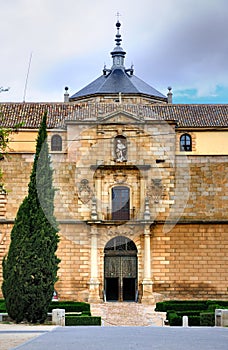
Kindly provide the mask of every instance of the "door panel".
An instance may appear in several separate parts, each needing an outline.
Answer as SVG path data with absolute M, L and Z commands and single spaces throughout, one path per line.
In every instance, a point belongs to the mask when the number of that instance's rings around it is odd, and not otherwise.
M 118 301 L 119 297 L 119 279 L 117 278 L 106 278 L 106 300 L 109 301 Z
M 106 300 L 109 301 L 119 300 L 120 301 L 126 300 L 127 301 L 135 301 L 135 296 L 137 281 L 137 255 L 134 256 L 105 256 L 105 265 L 104 269 L 105 275 L 105 282 Z
M 123 256 L 122 255 L 121 260 L 122 276 L 125 277 L 131 277 L 136 278 L 137 274 L 137 260 L 135 256 Z
M 136 285 L 136 279 L 134 278 L 123 278 L 123 301 L 135 301 Z
M 105 256 L 105 278 L 112 277 L 120 277 L 121 266 L 121 257 L 119 256 Z

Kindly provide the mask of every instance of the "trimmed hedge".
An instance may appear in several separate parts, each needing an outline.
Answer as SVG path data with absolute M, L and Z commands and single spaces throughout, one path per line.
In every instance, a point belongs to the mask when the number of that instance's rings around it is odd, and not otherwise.
M 188 325 L 191 326 L 200 326 L 200 316 L 189 316 L 188 319 Z
M 167 318 L 169 321 L 169 325 L 172 326 L 182 326 L 182 320 L 183 316 L 188 316 L 188 324 L 190 326 L 200 326 L 200 316 L 192 315 L 194 316 L 189 316 L 185 313 L 185 315 L 179 315 L 178 313 L 174 312 L 170 312 L 168 317 Z
M 172 326 L 181 326 L 182 324 L 182 317 L 177 315 L 178 314 L 174 312 L 170 312 L 169 314 L 169 318 L 167 318 L 169 322 L 169 325 Z
M 52 312 L 52 309 L 58 309 L 56 308 L 65 309 L 65 312 L 82 312 L 82 313 L 86 312 L 90 312 L 90 304 L 82 302 L 60 301 L 53 301 L 55 302 L 51 302 L 51 303 L 49 306 L 48 312 Z
M 198 300 L 200 301 L 194 300 L 170 300 L 172 301 L 158 302 L 154 311 L 167 312 L 167 319 L 169 322 L 170 326 L 182 326 L 182 317 L 186 315 L 188 318 L 188 326 L 215 326 L 215 318 L 214 313 L 216 309 L 228 308 L 228 301 L 212 300 Z
M 82 312 L 67 312 L 66 315 L 67 317 L 72 316 L 76 316 L 80 317 L 83 316 L 91 316 L 91 312 L 89 311 L 84 311 Z
M 48 312 L 52 312 L 52 309 L 60 308 L 61 309 L 65 309 L 66 312 L 82 312 L 82 314 L 88 315 L 90 316 L 91 315 L 90 310 L 90 304 L 85 303 L 81 302 L 74 302 L 68 301 L 66 302 L 51 302 L 51 304 L 49 306 Z M 0 299 L 0 312 L 7 312 L 4 299 Z
M 68 314 L 65 318 L 65 325 L 68 326 L 101 326 L 101 317 L 95 316 L 90 316 L 92 317 L 86 316 L 68 316 Z
M 169 310 L 181 311 L 190 310 L 207 310 L 208 306 L 206 302 L 202 301 L 168 301 L 166 302 L 160 302 L 156 304 L 156 306 L 155 311 L 166 312 Z
M 208 300 L 207 303 L 209 305 L 217 304 L 219 307 L 220 308 L 228 308 L 228 300 Z
M 215 326 L 215 316 L 214 312 L 205 312 L 200 314 L 200 326 Z

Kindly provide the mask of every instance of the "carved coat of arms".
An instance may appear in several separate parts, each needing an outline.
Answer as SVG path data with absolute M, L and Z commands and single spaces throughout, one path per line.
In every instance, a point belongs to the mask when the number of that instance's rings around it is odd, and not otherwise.
M 91 199 L 93 195 L 93 191 L 91 189 L 89 185 L 89 181 L 86 179 L 82 179 L 79 185 L 78 190 L 78 196 L 81 201 L 83 204 L 87 204 Z

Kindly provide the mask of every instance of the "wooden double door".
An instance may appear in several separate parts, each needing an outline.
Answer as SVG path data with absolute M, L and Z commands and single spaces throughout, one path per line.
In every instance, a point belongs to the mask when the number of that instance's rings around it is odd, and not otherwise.
M 105 255 L 104 268 L 104 275 L 105 279 L 104 283 L 106 299 L 108 301 L 136 301 L 137 283 L 137 256 L 135 253 L 131 254 L 128 251 L 126 255 L 125 252 L 113 252 Z

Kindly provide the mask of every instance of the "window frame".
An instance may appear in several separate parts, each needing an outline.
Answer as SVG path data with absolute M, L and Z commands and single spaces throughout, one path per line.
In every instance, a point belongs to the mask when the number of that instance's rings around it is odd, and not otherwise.
M 189 133 L 185 133 L 180 136 L 180 140 L 179 144 L 180 146 L 180 151 L 183 152 L 191 152 L 192 150 L 192 138 L 190 134 Z
M 62 137 L 58 134 L 56 134 L 51 137 L 51 152 L 62 152 L 62 142 L 63 144 Z

